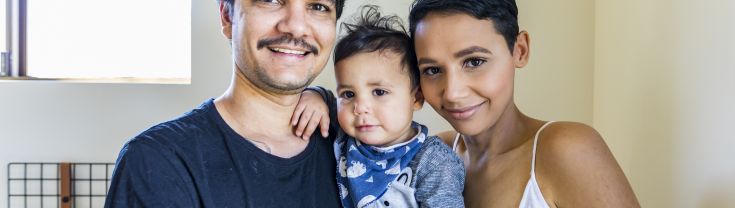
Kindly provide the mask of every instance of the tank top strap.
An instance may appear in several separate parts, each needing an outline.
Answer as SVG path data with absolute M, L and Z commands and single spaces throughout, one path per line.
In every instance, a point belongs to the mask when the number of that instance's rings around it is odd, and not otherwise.
M 538 139 L 541 132 L 544 129 L 549 125 L 552 123 L 554 123 L 554 121 L 551 121 L 547 122 L 541 127 L 539 129 L 536 133 L 534 139 L 532 156 L 531 167 L 531 174 L 534 175 L 535 175 L 535 167 L 536 155 Z
M 461 135 L 458 131 L 453 142 L 452 150 L 455 152 L 457 152 L 458 144 L 459 140 L 461 136 Z

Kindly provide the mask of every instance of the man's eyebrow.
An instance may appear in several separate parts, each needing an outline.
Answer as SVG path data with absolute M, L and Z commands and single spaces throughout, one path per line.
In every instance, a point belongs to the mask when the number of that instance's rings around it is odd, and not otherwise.
M 467 55 L 479 52 L 480 53 L 486 53 L 491 54 L 493 53 L 489 50 L 482 47 L 477 46 L 473 46 L 459 51 L 454 54 L 455 59 L 456 58 L 459 58 Z

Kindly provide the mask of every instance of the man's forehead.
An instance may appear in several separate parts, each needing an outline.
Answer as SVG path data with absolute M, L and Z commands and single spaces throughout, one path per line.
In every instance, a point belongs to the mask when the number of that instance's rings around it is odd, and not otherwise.
M 336 5 L 337 4 L 337 0 L 307 0 L 307 2 L 327 2 L 333 5 Z M 294 1 L 292 0 L 286 0 L 289 1 Z M 235 0 L 233 0 L 234 3 Z M 221 1 L 223 0 L 219 0 Z

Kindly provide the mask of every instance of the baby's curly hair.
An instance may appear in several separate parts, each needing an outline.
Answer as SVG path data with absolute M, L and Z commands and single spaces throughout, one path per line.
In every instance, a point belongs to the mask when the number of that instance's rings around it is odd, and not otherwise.
M 366 5 L 361 7 L 360 16 L 355 19 L 355 23 L 343 23 L 342 27 L 348 34 L 338 41 L 334 51 L 334 62 L 336 63 L 359 53 L 368 53 L 377 51 L 382 52 L 387 50 L 394 53 L 402 55 L 402 62 L 409 70 L 409 75 L 412 88 L 418 87 L 419 83 L 419 72 L 417 67 L 414 49 L 412 40 L 409 36 L 403 23 L 399 17 L 395 15 L 385 16 L 381 15 L 379 7 L 375 5 Z

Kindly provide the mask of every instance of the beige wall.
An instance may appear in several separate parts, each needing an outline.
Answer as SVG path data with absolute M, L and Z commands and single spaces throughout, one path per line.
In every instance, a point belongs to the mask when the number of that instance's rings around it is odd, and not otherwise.
M 518 1 L 520 13 L 519 21 L 521 29 L 529 31 L 531 35 L 531 60 L 528 66 L 518 71 L 516 83 L 516 102 L 523 111 L 532 116 L 548 120 L 571 120 L 592 124 L 592 79 L 594 63 L 594 2 L 583 0 L 562 0 L 553 2 L 543 1 Z M 360 4 L 377 4 L 383 6 L 383 12 L 387 14 L 397 14 L 407 21 L 408 11 L 412 0 L 372 0 L 348 1 L 346 11 L 355 11 Z M 434 113 L 430 106 L 426 104 L 421 112 L 416 115 L 416 120 L 429 124 L 430 128 L 437 131 L 452 128 L 446 122 Z M 334 89 L 333 74 L 333 68 L 329 65 L 315 82 Z M 346 12 L 344 20 L 348 20 L 351 12 Z
M 735 1 L 717 0 L 688 1 L 683 0 L 598 0 L 596 6 L 594 100 L 594 124 L 605 137 L 628 176 L 644 207 L 735 207 L 735 165 L 732 161 L 735 157 L 735 141 L 731 131 L 735 118 L 735 38 Z
M 517 73 L 516 88 L 516 102 L 520 109 L 531 116 L 545 120 L 565 120 L 581 122 L 592 125 L 592 79 L 594 63 L 594 1 L 584 0 L 529 1 L 525 0 L 516 0 L 519 7 L 519 23 L 522 30 L 527 30 L 531 37 L 531 53 L 530 63 Z
M 594 24 L 594 5 L 593 1 L 577 0 L 561 0 L 563 1 L 545 2 L 519 1 L 520 21 L 521 28 L 530 32 L 531 36 L 532 57 L 529 65 L 518 71 L 516 83 L 516 102 L 523 111 L 532 116 L 549 120 L 571 120 L 592 124 L 592 72 L 594 56 L 593 52 Z M 349 20 L 360 5 L 365 4 L 376 4 L 381 6 L 384 14 L 397 14 L 407 22 L 408 13 L 412 0 L 348 0 L 342 20 Z M 434 132 L 451 129 L 450 125 L 434 112 L 430 105 L 425 104 L 423 109 L 414 116 L 416 120 L 426 124 Z M 314 84 L 326 86 L 331 89 L 335 88 L 333 68 L 330 64 L 321 74 Z
M 229 48 L 219 31 L 216 5 L 211 1 L 194 0 L 192 7 L 192 85 L 126 84 L 89 84 L 28 81 L 18 82 L 0 82 L 0 188 L 0 206 L 6 206 L 7 187 L 6 166 L 8 162 L 57 162 L 61 161 L 80 162 L 113 162 L 120 148 L 126 140 L 152 125 L 175 117 L 195 107 L 208 98 L 217 96 L 227 88 L 231 72 Z M 521 27 L 531 32 L 532 40 L 532 62 L 518 73 L 516 99 L 519 106 L 529 115 L 550 120 L 573 120 L 592 124 L 592 84 L 594 21 L 594 5 L 592 1 L 578 0 L 563 0 L 554 2 L 538 1 L 519 1 Z M 404 19 L 407 15 L 410 0 L 349 0 L 343 19 L 349 18 L 360 3 L 375 3 L 383 6 L 384 13 L 396 13 Z M 434 132 L 452 128 L 434 113 L 430 106 L 426 105 L 416 116 L 416 120 L 427 124 Z M 332 67 L 328 66 L 314 84 L 334 88 Z

